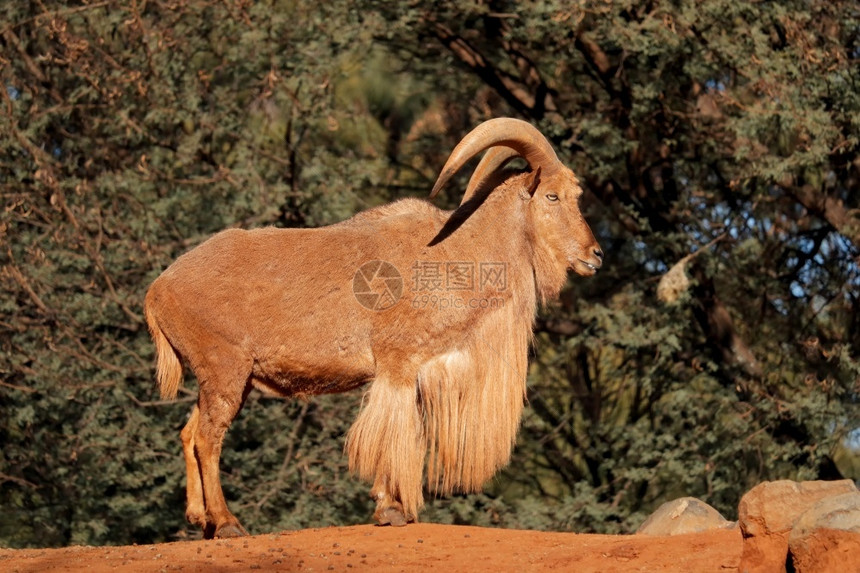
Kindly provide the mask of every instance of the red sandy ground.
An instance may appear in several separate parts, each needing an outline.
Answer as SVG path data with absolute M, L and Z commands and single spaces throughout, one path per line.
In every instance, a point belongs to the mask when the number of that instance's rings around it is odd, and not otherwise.
M 656 537 L 637 535 L 617 536 L 508 530 L 420 523 L 398 528 L 367 525 L 304 530 L 227 540 L 179 542 L 159 545 L 22 550 L 0 549 L 0 572 L 61 572 L 87 570 L 97 573 L 111 571 L 185 572 L 282 571 L 354 571 L 407 572 L 436 571 L 473 573 L 479 571 L 508 572 L 574 571 L 578 573 L 597 572 L 717 572 L 737 570 L 742 550 L 742 540 L 739 528 L 668 537 Z

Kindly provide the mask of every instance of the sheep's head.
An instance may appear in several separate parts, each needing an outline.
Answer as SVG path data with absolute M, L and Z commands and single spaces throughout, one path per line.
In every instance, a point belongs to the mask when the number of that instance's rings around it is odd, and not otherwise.
M 536 248 L 543 252 L 539 254 L 581 275 L 589 276 L 595 274 L 602 264 L 603 254 L 580 210 L 580 199 L 583 191 L 571 169 L 564 167 L 551 176 L 544 175 L 541 167 L 532 172 L 534 179 L 530 185 L 529 215 L 535 235 Z
M 521 156 L 527 161 L 531 169 L 528 180 L 528 215 L 534 235 L 537 264 L 543 267 L 551 266 L 565 271 L 569 269 L 581 275 L 593 275 L 602 264 L 603 254 L 580 210 L 579 204 L 582 190 L 573 172 L 561 163 L 548 141 L 532 126 L 526 122 L 509 118 L 498 118 L 481 124 L 466 136 L 453 151 L 431 193 L 431 197 L 435 196 L 445 183 L 471 158 L 485 149 L 489 149 L 476 169 L 464 195 L 463 202 L 469 200 L 487 178 L 513 158 Z

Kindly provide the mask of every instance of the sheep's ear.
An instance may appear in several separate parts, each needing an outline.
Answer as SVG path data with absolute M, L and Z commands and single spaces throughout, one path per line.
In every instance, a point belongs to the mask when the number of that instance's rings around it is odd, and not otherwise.
M 541 168 L 539 165 L 536 169 L 528 174 L 529 179 L 527 179 L 528 190 L 528 194 L 533 197 L 539 185 L 540 181 Z

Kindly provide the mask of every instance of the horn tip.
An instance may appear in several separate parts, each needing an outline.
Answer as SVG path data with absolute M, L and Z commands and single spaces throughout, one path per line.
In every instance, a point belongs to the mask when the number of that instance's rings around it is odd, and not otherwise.
M 432 199 L 436 197 L 441 190 L 454 174 L 453 170 L 449 169 L 445 169 L 442 173 L 437 180 L 432 189 L 429 195 L 429 198 Z

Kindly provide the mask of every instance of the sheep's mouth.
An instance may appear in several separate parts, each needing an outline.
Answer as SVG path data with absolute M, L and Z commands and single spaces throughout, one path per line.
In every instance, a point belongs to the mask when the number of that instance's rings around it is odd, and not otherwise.
M 600 267 L 599 263 L 596 265 L 581 259 L 577 258 L 573 265 L 571 265 L 572 269 L 578 274 L 584 276 L 590 276 L 595 274 Z

